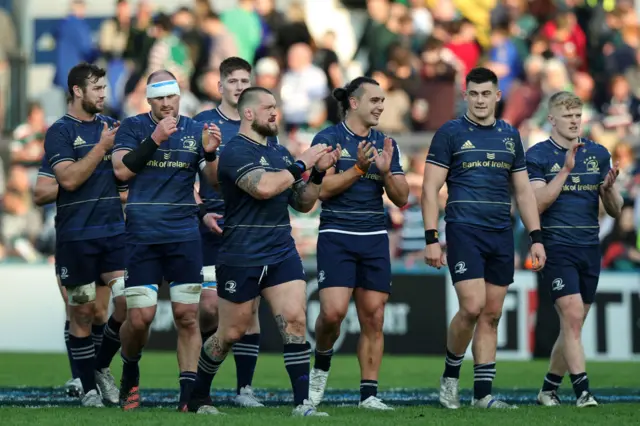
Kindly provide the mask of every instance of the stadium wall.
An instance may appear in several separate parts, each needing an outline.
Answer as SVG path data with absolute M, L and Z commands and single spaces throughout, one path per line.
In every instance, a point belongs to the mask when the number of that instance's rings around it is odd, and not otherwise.
M 409 269 L 394 266 L 392 287 L 393 294 L 385 310 L 385 353 L 393 354 L 442 355 L 445 347 L 447 325 L 459 306 L 447 273 L 421 267 Z M 4 291 L 0 304 L 0 352 L 65 352 L 65 346 L 62 331 L 65 319 L 65 312 L 56 282 L 53 265 L 17 265 L 0 265 Z M 583 335 L 588 360 L 640 360 L 640 282 L 638 274 L 606 272 L 601 275 L 598 295 L 586 322 Z M 539 301 L 535 274 L 521 271 L 517 273 L 506 299 L 498 334 L 498 359 L 530 360 L 534 355 L 536 341 L 553 342 L 558 329 L 548 325 L 536 332 L 536 314 L 555 315 L 544 301 L 538 310 Z M 152 327 L 148 350 L 175 351 L 176 335 L 167 288 L 162 288 L 156 317 Z M 343 324 L 340 340 L 336 344 L 337 353 L 355 353 L 359 331 L 357 316 L 353 303 Z M 262 351 L 281 353 L 281 339 L 267 305 L 261 305 Z M 306 265 L 308 280 L 308 338 L 314 344 L 313 327 L 319 311 L 316 274 L 314 265 Z

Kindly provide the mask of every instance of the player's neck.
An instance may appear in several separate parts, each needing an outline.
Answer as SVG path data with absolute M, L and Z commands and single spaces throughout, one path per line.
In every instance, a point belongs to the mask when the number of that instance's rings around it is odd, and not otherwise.
M 262 145 L 267 145 L 267 137 L 260 134 L 254 131 L 249 123 L 242 123 L 238 133 L 253 141 Z
M 570 149 L 573 145 L 579 142 L 580 138 L 566 139 L 568 138 L 563 137 L 553 129 L 551 133 L 550 137 L 553 141 L 555 143 L 561 147 L 566 149 Z
M 82 107 L 82 106 L 76 103 L 71 103 L 68 108 L 67 114 L 81 121 L 85 121 L 89 122 L 95 120 L 95 114 L 87 113 Z
M 466 118 L 472 122 L 478 125 L 483 126 L 492 126 L 495 124 L 496 120 L 495 116 L 490 116 L 483 119 L 481 119 L 475 116 L 468 110 L 465 114 Z
M 233 107 L 229 105 L 223 101 L 218 107 L 219 111 L 227 118 L 231 120 L 238 121 L 240 120 L 240 116 L 239 113 L 236 108 Z
M 367 137 L 370 132 L 370 128 L 358 120 L 351 116 L 347 116 L 344 121 L 344 122 L 348 129 L 356 135 L 362 137 Z

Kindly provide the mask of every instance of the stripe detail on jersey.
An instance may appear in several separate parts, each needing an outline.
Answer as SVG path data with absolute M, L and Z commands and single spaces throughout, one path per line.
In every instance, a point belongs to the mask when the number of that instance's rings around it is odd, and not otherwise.
M 235 182 L 237 184 L 241 178 L 245 176 L 248 173 L 252 171 L 260 169 L 264 169 L 264 166 L 260 165 L 253 165 L 253 167 L 249 167 L 248 169 L 243 171 L 238 177 Z M 251 165 L 251 163 L 246 165 L 247 166 Z
M 104 198 L 99 198 L 91 199 L 80 201 L 70 203 L 62 204 L 57 205 L 57 208 L 68 207 L 74 205 L 87 203 L 92 202 L 98 202 L 103 200 L 120 199 L 120 197 L 102 197 Z
M 366 232 L 359 232 L 347 231 L 335 229 L 324 229 L 319 231 L 319 233 L 336 233 L 350 235 L 362 236 L 377 235 L 383 235 L 389 233 L 385 230 Z
M 51 168 L 55 167 L 58 164 L 62 162 L 70 161 L 71 162 L 75 162 L 76 160 L 72 158 L 66 157 L 64 158 L 60 158 L 56 160 L 56 161 L 51 164 Z
M 443 168 L 450 169 L 450 167 L 449 166 L 438 162 L 430 159 L 427 159 L 426 162 L 429 163 L 436 165 Z
M 39 171 L 38 176 L 42 176 L 46 177 L 55 178 L 55 175 L 54 174 L 50 174 L 45 172 L 40 172 Z

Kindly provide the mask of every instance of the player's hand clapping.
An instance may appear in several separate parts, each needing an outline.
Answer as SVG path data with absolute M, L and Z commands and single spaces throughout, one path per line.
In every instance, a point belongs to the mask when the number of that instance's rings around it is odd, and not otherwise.
M 569 172 L 572 171 L 575 166 L 575 159 L 577 152 L 580 148 L 584 146 L 584 143 L 578 143 L 574 145 L 567 152 L 565 156 L 564 168 Z
M 425 262 L 428 265 L 440 269 L 441 267 L 446 265 L 446 256 L 443 252 L 439 242 L 435 242 L 426 246 L 424 254 Z
M 205 124 L 203 130 L 202 137 L 202 141 L 203 147 L 206 152 L 212 153 L 216 151 L 220 145 L 222 136 L 219 127 L 212 123 L 210 124 Z
M 375 154 L 376 150 L 374 146 L 369 142 L 361 141 L 358 145 L 357 159 L 356 166 L 365 173 L 371 164 L 375 159 Z
M 374 147 L 373 152 L 373 156 L 376 166 L 381 174 L 385 174 L 390 170 L 393 153 L 393 143 L 391 138 L 385 136 L 383 149 L 380 155 Z
M 161 120 L 157 125 L 151 137 L 157 144 L 160 144 L 168 139 L 173 134 L 178 131 L 176 118 L 172 116 L 168 116 Z
M 325 144 L 317 144 L 308 149 L 301 154 L 296 160 L 301 161 L 305 164 L 307 170 L 308 170 L 315 166 L 322 156 L 332 151 L 332 147 L 328 146 Z
M 619 174 L 619 164 L 620 163 L 616 162 L 613 168 L 609 170 L 609 171 L 606 176 L 604 182 L 601 186 L 602 190 L 606 191 L 611 189 L 613 186 Z
M 110 130 L 106 122 L 103 122 L 103 129 L 100 138 L 99 143 L 105 147 L 107 151 L 113 148 L 116 134 L 120 123 L 118 122 L 114 123 L 113 127 Z
M 318 171 L 323 172 L 334 166 L 339 159 L 341 154 L 341 148 L 340 144 L 337 144 L 336 148 L 331 151 L 325 153 L 318 161 L 315 166 Z

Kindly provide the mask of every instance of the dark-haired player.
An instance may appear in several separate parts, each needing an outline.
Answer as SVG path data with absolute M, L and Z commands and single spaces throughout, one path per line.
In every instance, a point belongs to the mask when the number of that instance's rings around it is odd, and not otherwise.
M 98 278 L 96 292 L 96 312 L 92 328 L 92 336 L 96 350 L 96 383 L 104 399 L 112 403 L 118 403 L 118 389 L 109 368 L 111 362 L 120 347 L 119 328 L 126 318 L 126 301 L 124 297 L 124 280 L 119 280 L 113 283 L 110 293 L 108 287 L 104 287 L 102 280 Z M 34 190 L 34 203 L 39 206 L 55 203 L 59 189 L 58 183 L 46 157 L 43 158 Z M 66 316 L 64 335 L 72 376 L 65 384 L 67 395 L 74 397 L 82 396 L 83 392 L 82 384 L 73 360 L 69 339 L 69 310 L 67 292 L 61 283 L 60 276 L 56 274 L 57 283 L 65 306 Z M 118 188 L 122 203 L 126 202 L 127 186 L 119 183 Z M 95 328 L 104 328 L 103 338 L 100 345 L 96 344 Z M 107 314 L 112 296 L 114 303 L 114 312 L 105 324 L 104 318 Z
M 360 77 L 333 92 L 344 114 L 344 121 L 317 134 L 311 145 L 324 144 L 333 147 L 341 146 L 341 156 L 335 167 L 329 170 L 323 182 L 321 193 L 322 208 L 317 246 L 317 262 L 319 293 L 321 308 L 315 326 L 315 360 L 310 379 L 310 400 L 317 406 L 322 400 L 327 382 L 334 344 L 340 333 L 341 324 L 346 315 L 352 294 L 355 300 L 361 329 L 358 351 L 361 374 L 359 406 L 366 409 L 387 410 L 393 409 L 377 397 L 378 376 L 383 354 L 384 341 L 383 328 L 385 306 L 391 292 L 391 270 L 389 244 L 382 197 L 384 192 L 396 206 L 401 207 L 407 203 L 409 187 L 400 164 L 400 153 L 395 141 L 374 129 L 384 109 L 385 94 L 376 81 L 365 77 Z
M 483 408 L 515 408 L 492 397 L 492 383 L 496 373 L 497 328 L 508 287 L 514 280 L 514 239 L 510 212 L 512 198 L 510 183 L 524 224 L 529 231 L 532 242 L 531 251 L 534 269 L 539 271 L 544 266 L 545 258 L 535 197 L 527 175 L 524 151 L 518 131 L 504 121 L 495 119 L 495 107 L 501 96 L 496 75 L 486 68 L 474 68 L 466 77 L 466 90 L 464 94 L 468 105 L 466 114 L 443 125 L 434 136 L 429 149 L 424 174 L 422 205 L 426 244 L 425 259 L 428 265 L 439 268 L 447 263 L 460 306 L 449 327 L 444 374 L 440 381 L 440 403 L 447 408 L 459 408 L 458 384 L 461 364 L 469 344 L 473 337 L 474 381 L 473 406 Z M 437 230 L 438 212 L 438 193 L 446 181 L 448 190 L 448 197 L 445 213 L 447 244 L 446 262 L 439 242 Z
M 120 391 L 120 399 L 124 411 L 140 407 L 139 382 L 139 361 L 156 311 L 158 286 L 165 280 L 169 282 L 173 314 L 178 334 L 178 355 L 180 390 L 179 410 L 184 410 L 195 380 L 198 356 L 201 346 L 197 315 L 202 283 L 202 253 L 196 202 L 193 189 L 198 169 L 202 168 L 212 184 L 216 184 L 215 167 L 211 163 L 216 160 L 215 152 L 220 140 L 219 130 L 215 125 L 203 124 L 179 115 L 180 89 L 174 75 L 163 69 L 151 74 L 147 81 L 146 95 L 152 111 L 125 119 L 117 134 L 113 158 L 114 170 L 119 180 L 129 183 L 129 193 L 126 207 L 127 221 L 127 250 L 125 288 L 128 310 L 127 320 L 121 328 L 123 370 Z
M 85 394 L 81 400 L 84 406 L 103 407 L 102 397 L 111 402 L 116 398 L 116 386 L 106 364 L 106 370 L 95 371 L 96 346 L 92 337 L 92 324 L 96 318 L 102 318 L 101 323 L 106 322 L 107 312 L 98 310 L 107 304 L 96 304 L 97 294 L 104 292 L 107 303 L 109 299 L 109 288 L 96 288 L 96 282 L 102 280 L 117 293 L 122 286 L 124 265 L 124 219 L 120 197 L 110 158 L 118 123 L 112 119 L 98 114 L 104 109 L 106 83 L 104 70 L 93 65 L 82 63 L 72 68 L 68 76 L 68 89 L 71 100 L 68 109 L 68 113 L 49 128 L 45 138 L 45 155 L 59 185 L 56 203 L 56 269 L 61 282 L 67 291 L 70 321 L 69 334 L 70 351 Z M 100 386 L 102 396 L 97 392 L 97 381 Z
M 565 373 L 569 372 L 578 408 L 598 405 L 590 390 L 581 338 L 583 323 L 595 298 L 600 273 L 601 259 L 599 236 L 599 204 L 600 198 L 607 213 L 613 217 L 619 217 L 623 203 L 622 197 L 614 186 L 618 173 L 617 165 L 611 168 L 611 156 L 605 147 L 580 136 L 583 104 L 579 97 L 569 92 L 558 92 L 549 98 L 549 120 L 552 126 L 551 135 L 548 139 L 533 146 L 527 151 L 527 163 L 530 180 L 535 192 L 542 223 L 542 228 L 548 260 L 542 274 L 543 285 L 549 292 L 560 317 L 560 333 L 552 350 L 549 369 L 537 398 L 541 405 L 550 406 L 561 405 L 556 393 Z
M 200 178 L 199 195 L 206 210 L 202 211 L 203 222 L 200 227 L 202 240 L 202 245 L 204 281 L 199 310 L 200 328 L 203 342 L 215 333 L 218 321 L 217 314 L 218 299 L 215 267 L 222 238 L 211 230 L 206 223 L 219 217 L 224 214 L 224 202 L 220 193 L 204 181 L 205 178 L 201 172 Z M 221 62 L 219 69 L 220 73 L 219 90 L 223 99 L 217 108 L 200 113 L 193 118 L 197 121 L 214 123 L 221 129 L 222 139 L 218 152 L 222 150 L 228 141 L 238 133 L 240 126 L 240 116 L 236 105 L 242 92 L 251 85 L 251 65 L 242 58 L 230 57 Z M 246 407 L 260 407 L 264 406 L 256 398 L 251 386 L 260 347 L 260 328 L 258 310 L 259 299 L 257 297 L 253 321 L 247 332 L 233 347 L 237 378 L 237 389 L 236 404 Z M 224 218 L 218 221 L 218 226 L 223 227 Z
M 198 367 L 198 377 L 190 410 L 212 404 L 209 396 L 212 380 L 234 343 L 241 339 L 252 322 L 255 299 L 261 295 L 270 305 L 283 338 L 285 366 L 291 381 L 294 397 L 293 416 L 323 416 L 308 399 L 310 346 L 306 339 L 306 286 L 304 269 L 291 234 L 289 206 L 301 212 L 309 212 L 317 200 L 325 171 L 336 162 L 340 149 L 332 151 L 324 145 L 318 145 L 302 153 L 296 161 L 284 146 L 269 143 L 267 138 L 278 135 L 276 104 L 274 96 L 265 88 L 255 87 L 243 90 L 238 102 L 241 121 L 239 134 L 229 141 L 220 155 L 218 176 L 225 203 L 225 228 L 216 268 L 219 285 L 219 325 L 216 333 L 204 343 Z M 302 172 L 313 169 L 308 183 L 302 180 Z

